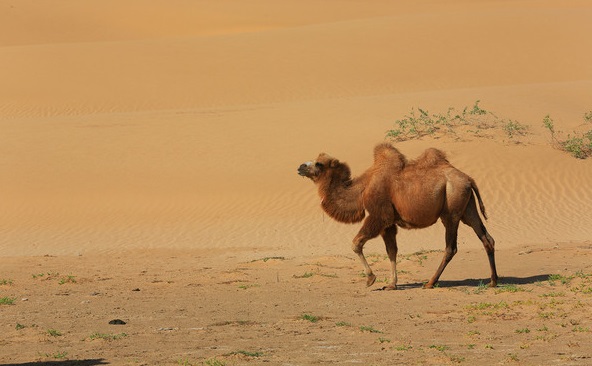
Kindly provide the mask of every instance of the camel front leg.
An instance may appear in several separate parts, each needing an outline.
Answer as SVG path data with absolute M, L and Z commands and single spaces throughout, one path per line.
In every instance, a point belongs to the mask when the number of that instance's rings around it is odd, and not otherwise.
M 364 270 L 367 277 L 367 283 L 366 283 L 368 287 L 374 284 L 376 277 L 373 273 L 363 253 L 363 248 L 366 242 L 371 239 L 377 237 L 381 232 L 383 227 L 380 221 L 369 215 L 365 220 L 363 225 L 359 232 L 354 239 L 352 244 L 352 248 L 355 253 L 359 256 L 361 262 L 364 267 Z
M 376 279 L 376 278 L 363 253 L 363 247 L 367 240 L 359 234 L 353 240 L 352 248 L 354 252 L 358 255 L 363 266 L 365 274 L 367 278 L 367 284 L 366 282 L 367 287 L 373 285 Z

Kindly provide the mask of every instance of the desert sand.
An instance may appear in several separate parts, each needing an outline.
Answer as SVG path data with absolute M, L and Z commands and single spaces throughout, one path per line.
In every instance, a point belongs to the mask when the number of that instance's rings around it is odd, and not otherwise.
M 542 121 L 548 114 L 564 136 L 592 129 L 583 116 L 592 110 L 592 4 L 588 1 L 355 1 L 215 1 L 63 0 L 51 2 L 0 1 L 0 365 L 308 365 L 313 364 L 416 365 L 464 364 L 585 365 L 592 363 L 592 319 L 592 158 L 577 159 L 556 147 Z M 500 287 L 484 288 L 490 272 L 485 251 L 473 232 L 462 224 L 459 233 L 459 251 L 441 277 L 440 287 L 425 291 L 421 285 L 434 273 L 444 250 L 444 230 L 440 222 L 426 230 L 399 230 L 399 290 L 382 292 L 390 267 L 380 238 L 367 242 L 365 251 L 379 280 L 368 289 L 351 242 L 360 226 L 335 223 L 321 211 L 315 185 L 296 174 L 297 166 L 324 151 L 348 163 L 355 176 L 372 164 L 372 149 L 400 119 L 419 107 L 436 114 L 476 104 L 503 119 L 528 127 L 524 135 L 510 137 L 501 127 L 476 133 L 463 129 L 453 136 L 432 135 L 392 143 L 411 159 L 430 146 L 444 150 L 452 164 L 476 179 L 488 213 L 487 228 L 495 240 Z M 118 318 L 127 324 L 108 324 Z

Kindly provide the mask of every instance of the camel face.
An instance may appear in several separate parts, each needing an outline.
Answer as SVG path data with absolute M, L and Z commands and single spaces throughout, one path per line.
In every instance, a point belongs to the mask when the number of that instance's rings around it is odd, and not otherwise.
M 331 163 L 334 159 L 327 155 L 328 154 L 321 153 L 316 160 L 306 162 L 300 165 L 298 169 L 298 174 L 305 177 L 312 179 L 310 180 L 316 181 L 321 174 L 326 171 L 328 167 L 330 167 Z

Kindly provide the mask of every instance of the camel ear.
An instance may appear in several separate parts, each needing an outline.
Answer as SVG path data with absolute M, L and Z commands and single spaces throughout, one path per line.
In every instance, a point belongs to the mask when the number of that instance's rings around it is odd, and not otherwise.
M 334 168 L 340 165 L 340 163 L 338 159 L 335 159 L 331 160 L 329 167 Z

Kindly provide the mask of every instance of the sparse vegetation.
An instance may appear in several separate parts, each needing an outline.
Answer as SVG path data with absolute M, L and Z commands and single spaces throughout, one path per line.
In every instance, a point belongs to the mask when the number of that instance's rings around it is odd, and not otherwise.
M 227 354 L 227 356 L 238 355 L 254 358 L 263 356 L 265 354 L 262 352 L 253 352 L 242 350 L 238 350 L 240 351 L 234 351 Z
M 301 317 L 302 320 L 305 320 L 314 323 L 318 322 L 321 318 L 320 317 L 308 314 L 303 314 Z
M 557 148 L 568 153 L 573 156 L 580 159 L 584 159 L 592 156 L 592 129 L 586 130 L 588 131 L 578 132 L 574 131 L 566 136 L 562 131 L 555 131 L 554 120 L 548 115 L 543 118 L 543 125 L 549 132 L 551 136 L 551 143 Z M 592 111 L 584 113 L 584 120 L 588 123 L 592 122 Z
M 449 349 L 449 347 L 444 345 L 436 345 L 434 344 L 429 346 L 430 349 L 435 349 L 441 352 L 443 352 Z
M 0 279 L 0 286 L 9 286 L 13 285 L 13 280 L 9 279 Z
M 44 354 L 44 357 L 47 358 L 59 360 L 62 360 L 67 358 L 67 354 L 69 354 L 65 351 L 58 351 L 50 355 L 49 353 Z
M 14 305 L 16 298 L 6 297 L 1 297 L 0 300 L 0 305 Z
M 480 107 L 478 99 L 471 108 L 466 107 L 461 111 L 457 110 L 453 107 L 449 107 L 445 113 L 431 113 L 422 108 L 412 109 L 410 113 L 402 118 L 395 121 L 395 127 L 387 132 L 386 137 L 395 141 L 403 141 L 421 138 L 425 136 L 432 136 L 436 138 L 447 136 L 452 136 L 458 139 L 460 138 L 460 132 L 465 132 L 465 135 L 476 137 L 494 137 L 484 131 L 494 129 L 501 129 L 510 139 L 527 134 L 528 130 L 527 126 L 514 120 L 507 120 L 501 119 L 494 114 Z
M 508 292 L 513 293 L 518 292 L 522 292 L 526 291 L 525 289 L 514 284 L 501 284 L 495 289 L 495 293 L 498 294 L 504 292 Z
M 548 281 L 550 285 L 555 286 L 557 281 L 564 285 L 568 285 L 574 277 L 575 276 L 565 276 L 558 274 L 551 274 L 553 275 L 549 275 Z
M 458 139 L 470 137 L 479 138 L 493 138 L 494 136 L 491 131 L 499 130 L 504 132 L 508 139 L 514 142 L 520 142 L 519 138 L 529 134 L 528 126 L 516 120 L 508 119 L 502 119 L 493 113 L 482 108 L 478 99 L 471 108 L 465 107 L 460 111 L 450 106 L 445 113 L 431 113 L 424 108 L 413 108 L 410 113 L 394 122 L 394 127 L 386 132 L 386 138 L 396 141 L 405 141 L 430 136 L 436 138 L 448 136 Z M 548 115 L 543 118 L 542 124 L 551 136 L 551 143 L 558 149 L 564 151 L 577 158 L 584 159 L 592 156 L 592 129 L 583 128 L 578 131 L 573 131 L 567 134 L 556 129 L 552 118 Z M 592 123 L 592 111 L 584 112 L 583 119 L 585 124 Z
M 124 338 L 128 336 L 126 333 L 114 334 L 110 334 L 95 332 L 89 337 L 90 340 L 94 340 L 99 339 L 107 341 L 111 341 L 118 340 Z
M 401 345 L 393 347 L 394 350 L 399 351 L 407 351 L 412 349 L 413 347 L 409 345 Z
M 225 366 L 226 364 L 226 363 L 216 358 L 211 358 L 204 361 L 204 365 L 209 366 Z
M 381 331 L 376 329 L 371 326 L 360 326 L 360 330 L 364 332 L 377 333 L 384 333 Z
M 260 261 L 266 262 L 270 260 L 285 260 L 286 258 L 282 256 L 274 256 L 270 257 L 266 257 L 259 259 L 252 260 L 251 263 L 255 262 Z
M 47 332 L 48 335 L 53 337 L 57 337 L 62 336 L 62 333 L 59 331 L 55 329 L 48 329 Z
M 69 275 L 61 277 L 59 281 L 57 282 L 61 285 L 63 285 L 69 283 L 77 283 L 75 276 Z

